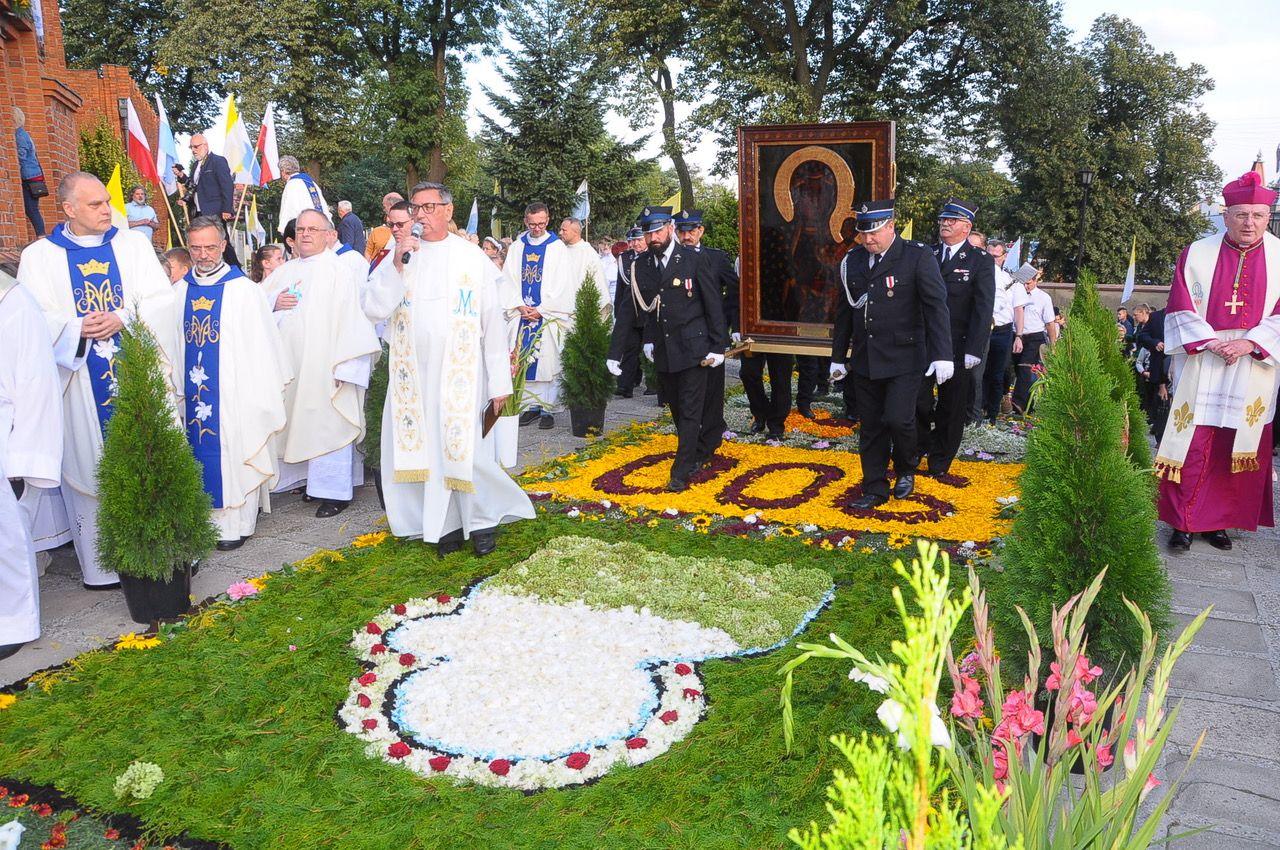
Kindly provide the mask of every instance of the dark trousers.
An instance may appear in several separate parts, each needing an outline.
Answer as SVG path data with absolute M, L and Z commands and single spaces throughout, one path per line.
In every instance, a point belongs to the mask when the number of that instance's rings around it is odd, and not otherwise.
M 796 355 L 797 381 L 796 402 L 798 406 L 808 406 L 820 395 L 825 394 L 829 385 L 830 358 L 808 355 Z
M 34 230 L 37 237 L 42 237 L 46 235 L 46 229 L 45 222 L 39 207 L 38 199 L 32 197 L 27 189 L 25 185 L 21 185 L 20 190 L 23 198 L 24 210 L 26 215 Z
M 624 346 L 620 366 L 622 373 L 617 379 L 617 389 L 622 392 L 631 392 L 640 384 L 642 377 L 642 370 L 640 361 L 642 342 L 642 328 L 631 326 L 625 329 Z
M 701 367 L 707 374 L 701 421 L 701 429 L 698 441 L 697 461 L 704 461 L 710 458 L 722 444 L 724 433 L 727 427 L 724 416 L 725 378 L 726 372 L 723 364 L 715 368 Z
M 933 377 L 922 378 L 917 398 L 917 440 L 919 453 L 928 453 L 928 471 L 932 474 L 946 474 L 959 448 L 967 418 L 970 399 L 973 387 L 971 370 L 964 369 L 963 355 L 955 364 L 955 372 L 950 380 L 938 385 Z M 937 389 L 936 406 L 933 392 L 935 385 Z
M 916 451 L 916 406 L 922 376 L 916 370 L 905 374 L 883 379 L 875 379 L 852 373 L 845 380 L 853 382 L 861 425 L 859 450 L 863 475 L 862 488 L 864 494 L 889 497 L 888 466 L 891 452 L 896 475 L 911 474 L 911 463 Z
M 671 478 L 686 483 L 693 473 L 696 464 L 703 427 L 703 417 L 709 370 L 699 365 L 676 372 L 661 372 L 660 377 L 663 393 L 669 405 L 676 428 L 678 441 L 677 448 L 671 471 Z
M 1008 389 L 1006 374 L 1013 343 L 1013 325 L 1009 324 L 993 329 L 984 366 L 982 401 L 985 415 L 988 420 L 995 421 L 999 415 L 1001 402 Z
M 753 417 L 764 424 L 770 433 L 783 433 L 785 426 L 785 421 L 791 409 L 791 375 L 794 368 L 794 356 L 783 353 L 759 353 L 742 357 L 739 376 L 747 396 Z M 770 385 L 767 393 L 763 379 L 766 364 L 769 372 Z
M 1040 349 L 1047 339 L 1046 332 L 1024 334 L 1021 338 L 1023 346 L 1022 352 L 1014 359 L 1017 365 L 1017 376 L 1012 400 L 1015 412 L 1025 413 L 1029 399 L 1031 388 L 1037 377 L 1032 371 L 1032 367 L 1041 365 Z

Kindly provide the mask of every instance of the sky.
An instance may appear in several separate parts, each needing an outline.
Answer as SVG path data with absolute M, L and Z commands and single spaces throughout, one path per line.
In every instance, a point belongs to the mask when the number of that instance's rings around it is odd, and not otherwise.
M 1276 149 L 1280 142 L 1280 66 L 1274 59 L 1280 49 L 1280 0 L 1128 0 L 1121 5 L 1112 0 L 1063 0 L 1063 21 L 1082 38 L 1097 16 L 1118 11 L 1142 27 L 1155 50 L 1174 53 L 1180 64 L 1200 63 L 1217 85 L 1201 100 L 1205 112 L 1215 123 L 1212 157 L 1229 180 L 1249 169 L 1261 149 L 1268 182 L 1276 178 Z M 468 64 L 466 73 L 472 96 L 467 123 L 474 133 L 481 128 L 479 113 L 489 107 L 481 85 L 505 92 L 492 58 Z M 705 138 L 687 158 L 706 177 L 716 154 L 714 139 Z M 609 127 L 617 137 L 630 142 L 646 132 L 631 130 L 624 119 L 613 113 Z M 659 123 L 656 111 L 645 155 L 657 155 Z M 679 121 L 687 117 L 687 105 L 676 115 Z M 664 158 L 660 163 L 665 167 L 671 163 Z

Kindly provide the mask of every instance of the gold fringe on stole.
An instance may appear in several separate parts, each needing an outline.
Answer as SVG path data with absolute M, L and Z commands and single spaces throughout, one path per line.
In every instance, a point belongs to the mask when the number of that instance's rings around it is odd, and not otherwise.
M 1234 453 L 1232 456 L 1232 465 L 1231 469 L 1232 473 L 1259 471 L 1260 467 L 1256 454 L 1242 453 Z
M 445 483 L 446 488 L 452 491 L 462 492 L 471 494 L 475 494 L 475 487 L 473 482 L 455 478 L 446 478 Z
M 1167 480 L 1171 483 L 1180 483 L 1181 477 L 1181 471 L 1183 464 L 1162 458 L 1157 458 L 1155 462 L 1153 471 L 1157 478 L 1163 478 Z
M 422 483 L 429 480 L 429 470 L 423 469 L 414 469 L 412 470 L 395 470 L 393 477 L 393 481 L 397 483 Z

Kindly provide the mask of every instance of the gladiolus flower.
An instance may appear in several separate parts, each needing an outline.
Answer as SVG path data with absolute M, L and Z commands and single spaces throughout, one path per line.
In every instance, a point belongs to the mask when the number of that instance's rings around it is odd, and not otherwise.
M 979 684 L 974 678 L 961 674 L 962 690 L 956 692 L 953 696 L 950 710 L 953 715 L 960 718 L 979 719 L 983 716 L 984 703 L 979 694 Z
M 885 679 L 866 672 L 855 666 L 848 675 L 851 680 L 863 683 L 870 689 L 876 692 L 883 694 L 888 692 L 889 684 Z
M 1083 743 L 1083 740 L 1074 728 L 1068 729 L 1067 740 L 1067 747 L 1074 747 Z
M 1149 773 L 1149 774 L 1141 792 L 1140 791 L 1139 801 L 1142 801 L 1151 791 L 1162 783 L 1155 777 L 1154 773 Z
M 1099 767 L 1104 769 L 1110 767 L 1113 763 L 1114 759 L 1110 745 L 1101 745 L 1096 748 L 1095 753 L 1096 759 Z
M 1123 763 L 1127 772 L 1131 772 L 1137 767 L 1137 762 L 1136 743 L 1134 739 L 1131 739 L 1126 742 L 1123 753 Z

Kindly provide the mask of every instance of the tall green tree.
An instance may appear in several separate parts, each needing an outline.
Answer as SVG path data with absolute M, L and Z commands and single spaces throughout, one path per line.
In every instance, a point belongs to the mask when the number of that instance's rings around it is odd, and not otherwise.
M 998 109 L 1002 136 L 1019 194 L 1011 214 L 1016 229 L 1041 241 L 1038 257 L 1046 261 L 1049 275 L 1075 276 L 1079 263 L 1077 237 L 1081 191 L 1075 174 L 1086 165 L 1096 172 L 1087 213 L 1086 262 L 1105 284 L 1123 280 L 1133 236 L 1138 236 L 1138 277 L 1165 280 L 1181 246 L 1203 234 L 1207 223 L 1197 210 L 1197 203 L 1213 191 L 1222 175 L 1209 158 L 1208 142 L 1214 126 L 1198 102 L 1214 86 L 1202 65 L 1180 65 L 1172 53 L 1156 53 L 1140 28 L 1127 20 L 1111 15 L 1099 17 L 1079 50 L 1073 50 L 1068 33 L 1060 29 L 1051 36 L 1055 49 L 1035 58 L 1003 93 Z
M 565 26 L 560 8 L 548 0 L 543 1 L 515 15 L 511 28 L 519 47 L 501 51 L 507 66 L 501 74 L 512 94 L 504 96 L 485 89 L 497 116 L 485 114 L 482 137 L 491 173 L 501 187 L 500 203 L 509 219 L 518 220 L 525 204 L 541 200 L 550 206 L 553 218 L 569 214 L 577 200 L 576 191 L 583 178 L 589 182 L 593 220 L 623 220 L 646 200 L 641 196 L 639 182 L 647 167 L 636 155 L 642 143 L 623 144 L 605 129 L 605 106 L 601 93 L 606 77 L 602 68 L 591 63 L 578 35 Z
M 192 131 L 206 126 L 216 110 L 217 100 L 221 93 L 221 78 L 215 66 L 202 65 L 180 52 L 164 54 L 162 47 L 180 19 L 179 11 L 181 0 L 64 0 L 60 3 L 65 55 L 70 67 L 95 68 L 103 64 L 115 64 L 128 67 L 146 95 L 160 94 L 176 131 Z

